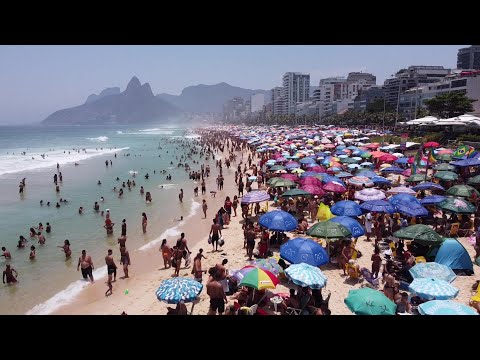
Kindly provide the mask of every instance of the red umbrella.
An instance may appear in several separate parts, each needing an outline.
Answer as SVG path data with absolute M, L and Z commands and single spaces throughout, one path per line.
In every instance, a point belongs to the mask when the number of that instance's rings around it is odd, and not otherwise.
M 302 186 L 307 185 L 312 185 L 321 187 L 322 186 L 322 182 L 317 178 L 313 177 L 305 177 L 300 180 L 300 183 Z
M 294 181 L 298 180 L 298 177 L 294 174 L 283 174 L 279 177 L 289 180 Z
M 319 166 L 315 166 L 310 168 L 309 167 L 309 171 L 313 171 L 319 173 L 325 173 L 326 171 L 323 167 Z
M 339 193 L 343 193 L 347 191 L 345 187 L 339 183 L 331 181 L 332 182 L 329 182 L 325 185 L 323 187 L 324 190 Z
M 306 186 L 302 186 L 301 189 L 306 191 L 314 195 L 322 196 L 326 193 L 325 192 L 321 187 L 312 185 L 304 185 Z
M 391 154 L 385 154 L 383 155 L 378 159 L 381 161 L 386 162 L 390 162 L 394 161 L 398 159 L 399 158 Z
M 369 149 L 374 149 L 379 147 L 381 145 L 378 143 L 372 143 L 365 146 L 365 147 Z
M 432 147 L 436 147 L 440 146 L 440 144 L 436 142 L 432 141 L 430 142 L 428 142 L 423 145 L 424 147 L 428 148 Z

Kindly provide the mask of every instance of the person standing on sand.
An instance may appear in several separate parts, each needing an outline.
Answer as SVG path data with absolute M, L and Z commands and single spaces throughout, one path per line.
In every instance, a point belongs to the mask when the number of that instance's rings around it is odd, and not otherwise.
M 94 267 L 93 262 L 90 256 L 86 254 L 86 250 L 82 250 L 82 254 L 79 258 L 77 266 L 77 271 L 79 271 L 81 266 L 82 274 L 82 275 L 85 280 L 89 277 L 91 282 L 94 283 L 94 279 L 92 274 Z
M 240 177 L 238 185 L 238 197 L 243 196 L 244 183 L 243 182 L 241 177 Z
M 7 284 L 14 283 L 18 282 L 17 281 L 18 274 L 16 270 L 9 264 L 8 265 L 7 263 L 6 268 L 3 272 L 3 282 L 5 285 L 5 279 L 7 283 Z M 15 273 L 15 275 L 12 274 Z
M 180 192 L 178 196 L 179 197 L 179 201 L 182 202 L 183 202 L 183 189 L 180 189 Z
M 147 217 L 145 212 L 143 212 L 142 215 L 142 227 L 144 235 L 146 233 L 147 225 Z
M 255 232 L 252 224 L 250 224 L 246 232 L 246 244 L 247 256 L 250 258 L 247 260 L 251 261 L 252 260 L 253 252 L 255 246 L 255 242 L 256 234 Z
M 217 269 L 214 267 L 209 270 L 209 273 L 211 276 L 206 286 L 207 290 L 207 294 L 209 295 L 210 299 L 210 307 L 207 315 L 216 315 L 218 310 L 219 316 L 223 314 L 225 310 L 225 305 L 228 301 L 222 285 L 218 281 L 218 276 Z
M 123 219 L 122 221 L 121 230 L 121 236 L 126 236 L 127 227 L 126 220 L 127 219 Z
M 127 237 L 125 236 L 121 236 L 121 237 L 117 239 L 117 243 L 119 244 L 120 250 L 121 248 L 126 246 Z
M 112 294 L 113 288 L 112 283 L 116 281 L 116 273 L 117 267 L 114 261 L 111 248 L 109 249 L 105 258 L 105 260 L 107 267 L 108 278 L 107 283 L 108 289 L 105 294 L 105 296 L 108 296 Z M 113 281 L 112 280 L 112 274 L 113 276 Z
M 203 254 L 203 249 L 199 249 L 199 253 L 195 256 L 192 271 L 193 276 L 194 274 L 194 280 L 200 282 L 198 283 L 202 283 L 202 274 L 207 272 L 207 270 L 202 270 L 201 259 L 203 258 L 207 259 L 206 258 Z
M 70 244 L 68 239 L 66 239 L 63 246 L 57 246 L 60 248 L 64 251 L 66 259 L 69 259 L 71 256 Z
M 128 266 L 132 264 L 131 263 L 129 253 L 126 247 L 121 247 L 120 250 L 121 255 L 120 264 L 124 265 L 123 266 L 124 275 L 123 279 L 129 278 L 128 271 Z
M 211 235 L 212 252 L 217 251 L 218 251 L 218 242 L 221 235 L 222 237 L 221 231 L 221 227 L 213 218 L 213 224 L 211 225 L 211 229 L 209 234 L 209 238 Z
M 215 267 L 217 269 L 218 281 L 222 286 L 225 293 L 229 293 L 228 279 L 227 281 L 228 271 L 225 266 L 228 262 L 228 259 L 223 259 L 221 263 L 216 264 Z
M 202 209 L 204 214 L 204 218 L 205 220 L 207 215 L 206 214 L 208 208 L 205 198 L 202 203 Z
M 160 251 L 162 254 L 163 259 L 164 263 L 164 268 L 167 269 L 167 264 L 168 266 L 169 269 L 172 265 L 172 261 L 171 260 L 172 256 L 172 252 L 171 248 L 167 245 L 167 240 L 165 239 L 163 239 L 160 247 Z
M 235 195 L 232 203 L 232 207 L 234 212 L 234 217 L 238 216 L 237 215 L 237 211 L 238 203 L 239 203 L 237 195 Z

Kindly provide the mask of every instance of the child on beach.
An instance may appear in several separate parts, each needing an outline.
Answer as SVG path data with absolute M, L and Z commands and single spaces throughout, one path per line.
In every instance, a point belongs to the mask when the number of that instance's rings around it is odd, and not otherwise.
M 167 244 L 167 240 L 165 239 L 163 239 L 160 247 L 160 251 L 162 254 L 163 259 L 164 263 L 164 268 L 166 269 L 172 267 L 172 250 Z M 168 264 L 168 268 L 167 266 Z

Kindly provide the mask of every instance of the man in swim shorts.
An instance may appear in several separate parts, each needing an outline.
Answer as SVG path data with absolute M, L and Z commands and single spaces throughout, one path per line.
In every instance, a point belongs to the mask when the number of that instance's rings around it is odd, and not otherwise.
M 116 281 L 116 273 L 117 267 L 114 261 L 111 248 L 110 250 L 109 248 L 107 256 L 105 257 L 105 261 L 107 266 L 108 280 L 107 282 L 108 288 L 107 292 L 104 294 L 107 296 L 112 294 L 112 292 L 113 288 L 111 283 Z M 112 274 L 113 276 L 113 281 L 112 280 Z
M 79 271 L 81 266 L 82 274 L 82 275 L 85 280 L 89 277 L 91 282 L 94 283 L 94 279 L 92 274 L 94 267 L 93 262 L 90 256 L 86 254 L 86 250 L 82 250 L 82 254 L 79 258 L 79 260 L 77 266 L 77 271 Z

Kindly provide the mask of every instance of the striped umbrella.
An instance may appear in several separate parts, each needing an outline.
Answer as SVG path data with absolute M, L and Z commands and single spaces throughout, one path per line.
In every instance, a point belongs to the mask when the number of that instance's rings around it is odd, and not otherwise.
M 252 191 L 248 193 L 242 197 L 241 203 L 253 203 L 266 201 L 270 200 L 270 196 L 266 191 L 260 190 L 258 191 Z
M 446 281 L 432 278 L 421 278 L 417 279 L 414 279 L 412 283 L 409 286 L 409 291 L 416 294 L 421 297 L 426 299 L 445 300 L 454 298 L 459 294 L 459 290 Z
M 381 200 L 385 198 L 386 196 L 384 192 L 380 190 L 376 189 L 363 189 L 360 191 L 355 192 L 354 197 L 356 199 L 364 201 L 377 200 Z
M 302 287 L 308 287 L 314 289 L 321 289 L 326 285 L 327 281 L 326 277 L 318 267 L 315 267 L 305 263 L 290 265 L 285 271 L 286 276 L 294 283 Z
M 387 194 L 408 194 L 415 195 L 416 193 L 415 191 L 411 189 L 404 186 L 400 186 L 391 189 L 387 191 Z
M 239 286 L 244 286 L 251 287 L 257 290 L 267 289 L 271 289 L 276 287 L 279 282 L 278 278 L 272 273 L 270 271 L 254 267 L 252 267 L 244 276 L 238 285 Z M 239 270 L 242 271 L 243 269 Z
M 362 186 L 374 186 L 374 184 L 372 180 L 370 178 L 362 176 L 355 176 L 347 180 L 349 184 L 353 185 Z
M 456 279 L 456 275 L 450 267 L 437 263 L 433 262 L 429 262 L 427 263 L 419 263 L 412 267 L 409 271 L 413 278 L 433 278 L 446 281 L 450 283 Z
M 181 301 L 186 302 L 190 302 L 195 300 L 199 295 L 203 289 L 203 285 L 195 280 L 190 278 L 176 277 L 177 278 L 167 279 L 162 282 L 156 292 L 157 299 L 171 304 L 176 304 Z
M 456 302 L 448 300 L 432 300 L 434 301 L 429 301 L 422 304 L 418 307 L 418 310 L 421 315 L 478 315 L 478 313 L 472 308 L 463 304 Z

